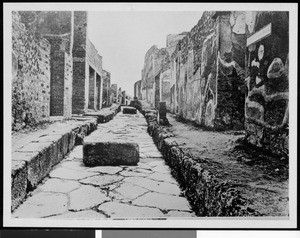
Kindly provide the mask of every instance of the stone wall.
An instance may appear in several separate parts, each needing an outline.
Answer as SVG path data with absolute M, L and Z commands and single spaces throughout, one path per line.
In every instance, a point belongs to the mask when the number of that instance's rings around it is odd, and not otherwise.
M 216 83 L 217 73 L 216 69 L 217 65 L 217 46 L 218 42 L 216 21 L 212 17 L 214 13 L 212 12 L 204 12 L 202 17 L 198 23 L 183 39 L 178 42 L 176 49 L 172 56 L 171 71 L 172 82 L 174 83 L 172 91 L 175 95 L 171 95 L 172 99 L 172 106 L 171 110 L 177 113 L 180 117 L 208 126 L 212 126 L 214 125 L 213 121 L 215 117 L 215 110 L 217 102 L 217 96 Z
M 70 62 L 70 57 L 72 57 L 72 52 L 71 52 L 73 40 L 72 29 L 72 11 L 43 11 L 38 13 L 35 22 L 38 31 L 44 38 L 48 40 L 51 45 L 51 53 L 50 57 L 51 65 L 50 69 L 51 71 L 51 81 L 50 114 L 52 116 L 58 116 L 71 117 L 71 108 L 72 104 L 71 100 L 72 96 L 72 90 L 69 90 L 72 79 L 72 62 Z
M 35 123 L 50 116 L 63 116 L 68 118 L 75 114 L 83 114 L 90 107 L 91 109 L 98 110 L 102 107 L 103 82 L 102 75 L 103 71 L 102 66 L 102 58 L 99 54 L 94 46 L 87 38 L 87 12 L 83 11 L 21 11 L 13 13 L 13 36 L 12 40 L 13 50 L 12 54 L 13 64 L 13 78 L 12 82 L 13 96 L 12 121 L 14 129 L 20 129 L 27 124 Z M 109 85 L 106 90 L 107 94 L 106 106 L 110 105 Z M 89 78 L 91 70 L 94 70 L 94 76 Z M 110 85 L 110 75 L 106 82 Z
M 289 100 L 289 56 L 289 16 L 287 12 L 247 12 L 247 26 L 246 28 L 248 36 L 258 31 L 262 28 L 271 23 L 271 33 L 270 35 L 247 46 L 246 65 L 248 70 L 246 80 L 247 89 L 246 92 L 245 117 L 246 140 L 250 143 L 284 157 L 288 157 L 289 139 L 288 120 L 289 112 L 289 108 L 288 104 Z
M 92 79 L 90 74 L 89 83 L 89 97 L 88 108 L 96 110 L 100 110 L 102 108 L 103 104 L 103 96 L 104 90 L 103 92 L 104 80 L 105 74 L 102 67 L 102 56 L 100 56 L 97 50 L 94 45 L 89 41 L 91 40 L 87 40 L 86 52 L 87 56 L 86 61 L 87 59 L 87 64 L 90 70 L 92 70 L 94 75 Z
M 67 53 L 66 52 L 64 58 L 65 60 L 64 64 L 65 62 L 64 70 L 65 68 L 64 79 L 64 116 L 68 118 L 72 116 L 72 93 L 73 89 L 72 88 L 73 72 L 73 68 L 72 55 Z
M 134 88 L 134 98 L 135 96 L 138 100 L 142 100 L 142 95 L 141 88 L 142 84 L 141 86 L 142 81 L 140 80 L 136 82 L 135 81 Z
M 111 84 L 111 89 L 112 101 L 113 103 L 117 103 L 118 88 L 117 84 Z
M 166 43 L 166 50 L 167 50 L 169 55 L 171 56 L 174 52 L 176 49 L 177 44 L 179 40 L 183 39 L 187 34 L 186 32 L 182 32 L 184 33 L 176 34 L 170 34 L 167 36 Z
M 168 69 L 164 71 L 160 74 L 160 89 L 161 87 L 160 96 L 160 101 L 165 102 L 168 109 L 170 109 L 170 73 L 171 73 L 170 69 Z
M 31 21 L 23 20 L 18 12 L 12 12 L 12 82 L 12 130 L 18 130 L 27 125 L 49 118 L 50 112 L 49 102 L 50 98 L 50 43 L 46 40 L 41 38 L 41 36 L 35 32 L 35 27 L 28 24 Z
M 141 90 L 142 90 L 143 99 L 144 99 L 151 103 L 152 106 L 154 106 L 154 89 L 153 91 L 154 85 L 154 63 L 156 56 L 157 53 L 159 49 L 154 45 L 148 50 L 145 56 L 144 65 L 142 72 L 142 86 Z
M 111 78 L 110 80 L 110 73 L 105 70 L 104 69 L 102 73 L 103 75 L 103 90 L 102 103 L 103 101 L 102 106 L 105 107 L 109 107 L 111 105 L 110 96 L 111 92 L 110 87 Z
M 87 56 L 88 64 L 100 75 L 101 75 L 103 70 L 102 65 L 102 56 L 100 56 L 97 50 L 90 40 L 87 40 Z
M 216 129 L 229 129 L 234 128 L 238 129 L 243 128 L 244 100 L 243 88 L 244 66 L 245 44 L 246 39 L 245 34 L 245 13 L 241 12 L 204 12 L 197 25 L 183 38 L 179 41 L 171 58 L 171 68 L 170 87 L 171 93 L 170 108 L 172 112 L 176 113 L 183 118 L 204 126 Z
M 75 11 L 73 19 L 74 28 L 74 40 L 72 52 L 73 56 L 73 82 L 72 105 L 72 114 L 82 114 L 87 109 L 88 105 L 88 85 L 89 75 L 86 58 L 87 33 L 87 12 L 79 11 Z
M 142 76 L 140 89 L 140 93 L 141 99 L 146 100 L 150 103 L 152 107 L 157 107 L 158 103 L 161 99 L 161 87 L 162 85 L 160 79 L 160 74 L 165 71 L 169 69 L 170 61 L 170 56 L 167 49 L 163 48 L 159 49 L 154 45 L 146 52 L 144 66 L 142 72 Z
M 216 16 L 218 25 L 219 38 L 218 65 L 218 74 L 217 89 L 218 97 L 215 122 L 217 127 L 228 129 L 233 128 L 242 129 L 244 124 L 244 103 L 245 101 L 244 96 L 245 60 L 246 41 L 245 28 L 245 19 L 246 15 L 245 12 L 230 12 L 226 13 L 220 13 Z

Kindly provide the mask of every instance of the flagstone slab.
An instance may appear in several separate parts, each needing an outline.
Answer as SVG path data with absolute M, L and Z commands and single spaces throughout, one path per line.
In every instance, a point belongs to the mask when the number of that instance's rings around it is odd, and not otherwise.
M 43 192 L 42 192 L 34 195 L 35 196 L 30 197 L 17 209 L 13 215 L 13 217 L 18 218 L 38 218 L 45 217 L 66 212 L 68 208 L 68 199 L 67 195 L 59 193 Z
M 98 211 L 104 212 L 106 214 L 110 217 L 113 218 L 149 218 L 164 217 L 164 215 L 159 209 L 146 207 L 140 207 L 121 203 L 115 202 L 108 202 L 103 204 L 98 207 Z
M 155 207 L 164 210 L 176 210 L 187 211 L 191 211 L 191 208 L 186 198 L 164 194 L 154 193 L 148 193 L 134 200 L 133 203 L 134 205 L 143 206 Z
M 70 198 L 70 203 L 69 210 L 72 211 L 78 211 L 94 207 L 95 206 L 110 200 L 110 198 L 105 195 L 100 189 L 89 185 L 85 185 L 78 188 L 80 189 L 75 190 L 69 194 Z

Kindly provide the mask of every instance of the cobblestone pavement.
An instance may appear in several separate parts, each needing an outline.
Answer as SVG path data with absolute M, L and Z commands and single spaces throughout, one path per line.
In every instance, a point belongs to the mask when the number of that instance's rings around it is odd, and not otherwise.
M 111 166 L 85 167 L 82 161 L 82 146 L 76 146 L 72 152 L 59 164 L 52 170 L 50 174 L 30 195 L 26 200 L 12 215 L 15 218 L 79 219 L 96 219 L 115 218 L 119 219 L 150 218 L 180 218 L 195 217 L 194 213 L 191 209 L 187 199 L 183 196 L 178 184 L 171 174 L 169 167 L 165 163 L 160 152 L 157 149 L 152 139 L 147 132 L 147 124 L 143 116 L 139 113 L 134 115 L 124 114 L 121 111 L 113 120 L 107 123 L 98 125 L 98 129 L 94 133 L 101 133 L 101 135 L 109 137 L 113 134 L 117 134 L 119 138 L 127 142 L 138 142 L 140 150 L 140 161 L 137 166 Z

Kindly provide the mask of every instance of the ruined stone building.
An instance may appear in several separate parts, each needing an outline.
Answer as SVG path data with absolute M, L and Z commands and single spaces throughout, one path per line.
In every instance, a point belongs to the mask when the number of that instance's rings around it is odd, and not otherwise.
M 102 101 L 102 105 L 103 107 L 107 107 L 111 106 L 112 102 L 111 95 L 111 84 L 110 73 L 105 70 L 103 70 L 103 90 Z
M 112 101 L 113 103 L 117 103 L 118 101 L 118 88 L 117 84 L 111 84 L 111 88 L 110 86 Z
M 142 98 L 141 83 L 142 81 L 140 80 L 136 82 L 135 81 L 134 88 L 134 98 L 138 99 L 139 100 L 143 99 Z
M 157 101 L 165 101 L 169 110 L 181 117 L 201 125 L 215 129 L 246 129 L 246 138 L 250 143 L 284 156 L 288 155 L 288 57 L 289 35 L 289 17 L 287 12 L 223 12 L 204 12 L 200 20 L 189 32 L 178 35 L 169 35 L 167 39 L 167 47 L 160 50 L 153 46 L 146 52 L 141 82 L 135 84 L 135 96 L 148 101 L 153 107 L 157 107 Z
M 119 104 L 122 104 L 123 98 L 122 88 L 120 86 L 117 92 L 117 99 Z
M 142 78 L 141 82 L 136 84 L 135 93 L 137 96 L 138 94 L 140 98 L 145 99 L 154 107 L 157 107 L 159 101 L 168 100 L 165 96 L 169 94 L 170 78 L 170 60 L 169 51 L 165 48 L 159 49 L 154 44 L 148 51 L 145 56 L 145 61 L 144 66 L 142 72 Z M 140 92 L 136 91 L 140 88 Z
M 110 77 L 109 73 L 102 69 L 102 58 L 99 54 L 87 35 L 88 21 L 88 13 L 84 11 L 61 11 L 57 12 L 53 11 L 22 11 L 12 13 L 12 77 L 12 105 L 13 103 L 12 113 L 13 129 L 17 129 L 22 125 L 34 121 L 46 120 L 51 116 L 59 116 L 70 117 L 74 114 L 84 114 L 88 109 L 97 110 L 102 109 L 102 102 L 105 101 L 107 106 L 110 102 L 110 96 L 107 88 L 110 88 Z

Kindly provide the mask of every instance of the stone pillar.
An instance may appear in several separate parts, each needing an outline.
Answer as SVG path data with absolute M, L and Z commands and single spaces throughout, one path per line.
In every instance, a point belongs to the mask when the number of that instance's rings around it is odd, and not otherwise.
M 96 82 L 94 81 L 96 81 L 95 77 L 96 79 L 96 74 L 95 70 L 91 67 L 89 67 L 89 94 L 88 109 L 95 109 L 95 96 L 96 92 L 95 87 Z
M 88 72 L 86 66 L 86 56 L 87 34 L 87 12 L 83 11 L 75 11 L 73 19 L 74 21 L 73 52 L 72 50 L 73 56 L 73 84 L 72 107 L 72 114 L 79 114 L 84 113 L 85 108 L 86 108 L 88 103 L 86 100 L 86 89 L 88 78 L 85 77 Z
M 96 92 L 95 101 L 95 108 L 96 110 L 100 110 L 102 108 L 101 104 L 102 105 L 101 91 L 102 91 L 101 77 L 97 72 L 96 75 L 96 87 L 95 94 Z
M 158 102 L 158 106 L 159 118 L 161 119 L 165 119 L 166 117 L 166 102 Z
M 65 59 L 64 60 L 65 54 L 66 53 L 59 51 L 56 52 L 51 52 L 51 77 L 50 86 L 51 90 L 50 99 L 50 116 L 63 116 L 64 108 L 64 75 Z

